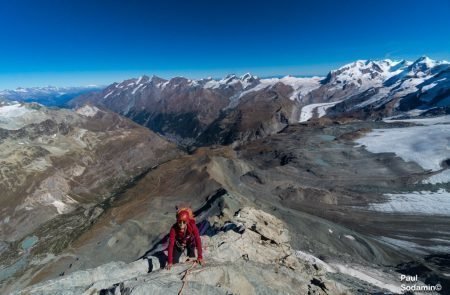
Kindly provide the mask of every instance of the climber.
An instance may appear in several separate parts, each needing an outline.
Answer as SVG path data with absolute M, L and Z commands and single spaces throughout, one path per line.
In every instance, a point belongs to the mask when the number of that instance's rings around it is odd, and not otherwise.
M 182 208 L 177 211 L 177 221 L 171 228 L 169 237 L 168 258 L 166 269 L 171 269 L 172 263 L 178 263 L 181 255 L 186 248 L 188 257 L 195 258 L 195 246 L 197 249 L 197 259 L 193 261 L 203 265 L 202 248 L 201 241 L 198 228 L 197 228 L 191 208 Z

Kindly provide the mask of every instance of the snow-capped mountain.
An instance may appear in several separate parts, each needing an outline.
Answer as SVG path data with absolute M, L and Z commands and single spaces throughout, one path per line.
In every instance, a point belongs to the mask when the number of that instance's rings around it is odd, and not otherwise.
M 57 87 L 53 86 L 37 87 L 31 87 L 27 88 L 19 87 L 15 89 L 11 90 L 0 90 L 0 99 L 3 99 L 21 102 L 36 102 L 44 105 L 51 106 L 64 106 L 67 102 L 75 97 L 88 92 L 95 91 L 102 89 L 102 87 L 94 85 L 78 87 Z
M 252 134 L 277 132 L 287 124 L 324 116 L 339 117 L 354 117 L 362 119 L 377 119 L 392 116 L 420 114 L 430 110 L 436 111 L 449 106 L 449 81 L 450 64 L 445 61 L 434 61 L 427 57 L 422 57 L 413 62 L 385 60 L 376 61 L 368 60 L 359 60 L 332 71 L 325 77 L 314 77 L 302 78 L 290 76 L 279 78 L 259 78 L 248 73 L 241 76 L 229 75 L 221 79 L 210 78 L 195 80 L 179 77 L 168 80 L 154 76 L 150 77 L 143 76 L 110 85 L 100 92 L 83 95 L 71 101 L 71 106 L 78 106 L 88 102 L 106 107 L 158 132 L 177 139 L 186 139 L 190 142 L 206 137 L 210 138 L 211 132 L 220 133 L 217 128 L 228 133 L 230 128 L 242 134 L 231 136 L 236 139 L 249 132 Z
M 439 108 L 448 108 L 450 104 L 449 98 L 450 94 L 449 84 L 450 64 L 446 61 L 434 61 L 427 57 L 422 57 L 414 62 L 385 60 L 381 61 L 358 61 L 331 72 L 323 82 L 322 86 L 309 94 L 308 102 L 316 104 L 305 108 L 303 115 L 303 119 L 327 114 L 333 116 L 355 116 L 362 119 L 373 118 L 377 119 L 390 116 L 415 115 Z M 325 105 L 328 111 L 320 110 Z
M 149 97 L 150 100 L 161 100 L 173 90 L 191 90 L 217 92 L 223 95 L 232 94 L 224 99 L 240 98 L 249 93 L 258 91 L 270 88 L 279 83 L 292 87 L 293 92 L 290 98 L 293 100 L 299 100 L 310 91 L 319 87 L 322 77 L 300 78 L 289 76 L 281 78 L 273 78 L 261 79 L 248 73 L 241 76 L 229 75 L 222 79 L 217 80 L 210 78 L 195 80 L 188 79 L 183 77 L 177 77 L 167 80 L 155 76 L 149 77 L 145 75 L 137 78 L 126 80 L 120 83 L 114 83 L 103 90 L 101 94 L 88 95 L 76 98 L 71 104 L 76 105 L 84 103 L 82 102 L 95 100 L 105 104 L 114 105 L 114 97 L 126 96 L 131 98 L 133 96 L 144 96 L 153 95 L 158 97 Z M 130 99 L 131 104 L 127 103 L 128 111 L 135 107 L 133 99 Z
M 308 92 L 320 86 L 321 77 L 305 78 L 290 77 L 262 79 L 248 73 L 241 76 L 229 75 L 222 79 L 217 80 L 210 78 L 195 80 L 179 77 L 168 80 L 153 76 L 143 76 L 118 83 L 114 83 L 98 93 L 89 93 L 76 98 L 69 103 L 73 106 L 80 106 L 87 102 L 103 106 L 128 117 L 139 123 L 167 136 L 179 142 L 183 141 L 189 145 L 204 133 L 208 128 L 213 130 L 217 126 L 222 126 L 221 121 L 231 125 L 242 114 L 246 119 L 245 124 L 241 121 L 232 128 L 244 131 L 248 127 L 238 125 L 260 126 L 261 114 L 268 120 L 283 123 L 277 129 L 296 117 L 295 105 L 297 100 L 301 100 Z M 245 116 L 249 111 L 259 114 L 251 117 Z M 254 103 L 259 103 L 259 108 L 253 108 Z M 266 131 L 273 128 L 266 126 Z

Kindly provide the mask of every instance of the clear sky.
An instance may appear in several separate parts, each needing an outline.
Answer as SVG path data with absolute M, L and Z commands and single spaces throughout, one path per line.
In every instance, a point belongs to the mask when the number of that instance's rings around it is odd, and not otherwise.
M 229 73 L 240 74 L 250 72 L 260 76 L 285 75 L 325 75 L 329 70 L 358 59 L 415 59 L 423 55 L 436 59 L 450 59 L 450 0 L 404 1 L 400 0 L 348 1 L 290 1 L 286 0 L 266 1 L 235 0 L 219 1 L 186 0 L 182 1 L 156 0 L 0 0 L 0 89 L 20 86 L 108 84 L 112 82 L 145 74 L 150 75 L 155 74 L 166 78 L 178 75 L 194 78 L 210 76 L 219 77 Z

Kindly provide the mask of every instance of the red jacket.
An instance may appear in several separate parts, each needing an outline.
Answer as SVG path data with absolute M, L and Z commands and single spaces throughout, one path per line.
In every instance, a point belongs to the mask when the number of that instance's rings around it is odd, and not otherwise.
M 202 248 L 201 241 L 198 229 L 194 221 L 187 223 L 187 226 L 185 234 L 179 227 L 178 224 L 174 224 L 171 228 L 169 237 L 168 256 L 168 263 L 171 264 L 173 263 L 173 249 L 176 241 L 181 244 L 188 245 L 194 241 L 197 249 L 197 258 L 202 260 Z

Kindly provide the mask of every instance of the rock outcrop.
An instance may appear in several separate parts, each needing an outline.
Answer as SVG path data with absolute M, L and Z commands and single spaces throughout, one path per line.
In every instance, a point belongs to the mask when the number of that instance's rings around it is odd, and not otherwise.
M 161 270 L 160 259 L 152 256 L 127 264 L 123 262 L 112 262 L 93 269 L 73 273 L 65 277 L 34 285 L 13 294 L 339 294 L 352 293 L 343 285 L 327 277 L 325 269 L 319 264 L 298 257 L 290 245 L 290 235 L 283 222 L 270 214 L 250 207 L 243 207 L 230 220 L 224 221 L 219 217 L 209 218 L 213 223 L 202 237 L 206 265 L 201 266 L 187 262 L 176 265 L 170 270 Z

